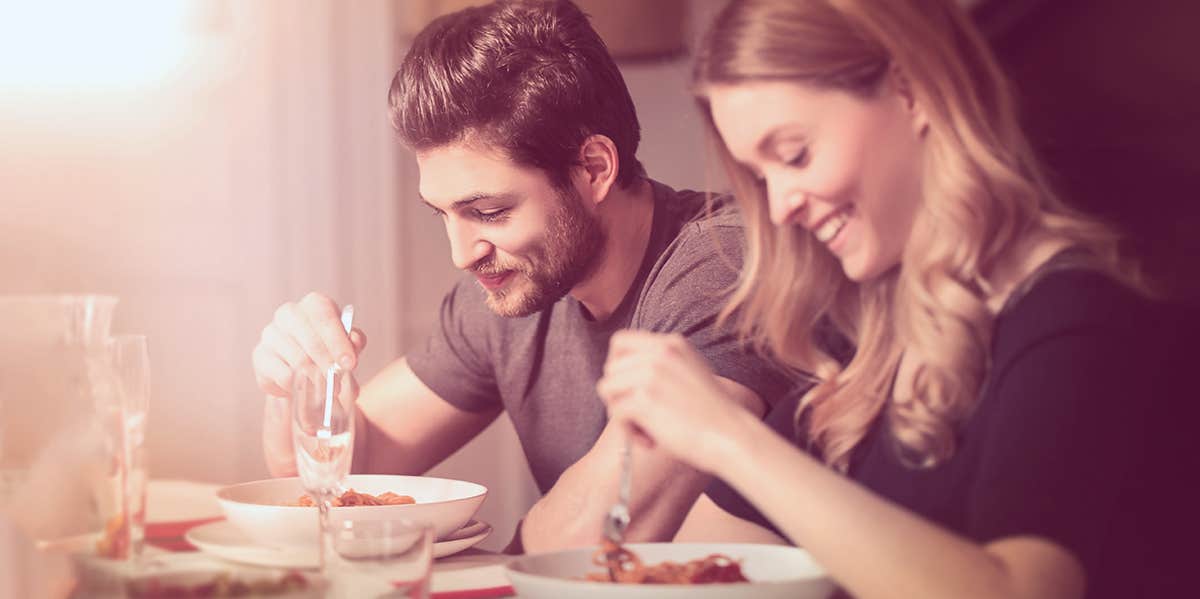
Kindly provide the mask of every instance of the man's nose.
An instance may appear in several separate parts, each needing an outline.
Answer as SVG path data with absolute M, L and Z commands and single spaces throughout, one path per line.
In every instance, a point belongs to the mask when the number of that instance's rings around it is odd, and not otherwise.
M 451 255 L 454 266 L 459 269 L 467 269 L 486 256 L 491 252 L 492 245 L 479 237 L 473 227 L 459 225 L 451 221 L 447 221 L 447 232 L 451 249 Z

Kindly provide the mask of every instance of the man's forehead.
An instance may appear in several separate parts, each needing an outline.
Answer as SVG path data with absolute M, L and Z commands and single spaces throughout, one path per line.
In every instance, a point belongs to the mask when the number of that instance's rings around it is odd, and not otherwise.
M 474 196 L 492 195 L 497 196 L 530 191 L 548 181 L 541 171 L 515 163 L 495 150 L 481 149 L 469 144 L 452 144 L 433 148 L 416 153 L 419 175 L 419 192 L 422 199 L 428 203 L 439 205 L 452 203 Z

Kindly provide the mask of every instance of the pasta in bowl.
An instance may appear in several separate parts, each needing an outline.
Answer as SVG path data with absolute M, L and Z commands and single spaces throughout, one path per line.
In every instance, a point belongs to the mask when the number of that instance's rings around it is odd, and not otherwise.
M 775 545 L 704 543 L 630 543 L 623 546 L 624 575 L 616 583 L 608 580 L 603 551 L 591 548 L 528 555 L 509 562 L 504 569 L 519 597 L 537 599 L 569 597 L 576 599 L 631 599 L 646 598 L 685 599 L 750 598 L 826 599 L 836 586 L 819 565 L 803 549 Z M 736 582 L 735 573 L 746 580 Z
M 390 475 L 349 475 L 345 483 L 346 491 L 339 495 L 332 512 L 335 518 L 340 510 L 355 510 L 355 518 L 384 520 L 400 518 L 431 524 L 438 539 L 453 533 L 470 521 L 486 497 L 487 487 L 466 481 L 430 477 Z M 297 477 L 254 481 L 221 488 L 217 492 L 217 500 L 228 521 L 257 543 L 278 546 L 316 545 L 318 541 L 317 509 L 311 505 L 301 505 L 305 492 Z

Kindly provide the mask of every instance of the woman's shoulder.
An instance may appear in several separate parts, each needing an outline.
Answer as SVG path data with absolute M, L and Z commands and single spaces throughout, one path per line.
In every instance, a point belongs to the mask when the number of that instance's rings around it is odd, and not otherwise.
M 1094 269 L 1062 268 L 1045 274 L 1001 312 L 994 327 L 986 395 L 1004 392 L 1009 399 L 994 404 L 999 409 L 1024 410 L 1037 405 L 1037 410 L 1093 406 L 1106 402 L 1125 407 L 1129 398 L 1139 398 L 1138 405 L 1156 405 L 1161 412 L 1179 414 L 1195 410 L 1176 405 L 1188 385 L 1182 375 L 1192 368 L 1189 346 L 1200 332 L 1196 317 L 1183 306 L 1155 300 L 1108 273 Z
M 1010 299 L 997 317 L 993 333 L 993 359 L 998 362 L 1029 347 L 1057 338 L 1073 338 L 1085 343 L 1087 337 L 1095 335 L 1128 339 L 1151 338 L 1162 334 L 1168 309 L 1125 282 L 1102 270 L 1083 267 L 1052 268 L 1016 292 L 1017 296 Z

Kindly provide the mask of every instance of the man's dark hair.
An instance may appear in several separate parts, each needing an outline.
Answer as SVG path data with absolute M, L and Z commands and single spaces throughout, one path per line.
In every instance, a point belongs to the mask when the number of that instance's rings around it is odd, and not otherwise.
M 569 0 L 498 1 L 485 6 L 468 8 L 436 19 L 417 35 L 389 90 L 390 118 L 405 143 L 417 151 L 468 140 L 501 149 L 514 162 L 544 170 L 554 185 L 562 189 L 569 185 L 569 169 L 579 164 L 579 148 L 588 135 L 602 134 L 614 141 L 619 157 L 618 185 L 626 188 L 645 173 L 635 156 L 641 133 L 634 105 L 616 64 L 583 12 Z

